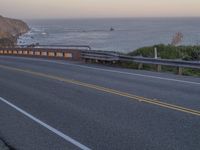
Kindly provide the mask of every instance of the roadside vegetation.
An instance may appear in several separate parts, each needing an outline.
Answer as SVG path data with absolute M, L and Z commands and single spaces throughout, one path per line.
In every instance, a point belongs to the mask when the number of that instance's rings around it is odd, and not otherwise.
M 135 56 L 151 57 L 152 59 L 154 56 L 154 50 L 155 46 L 157 48 L 158 56 L 159 58 L 166 59 L 178 59 L 190 61 L 200 61 L 200 46 L 178 46 L 170 45 L 158 44 L 160 45 L 156 45 L 147 47 L 140 48 L 135 51 L 128 53 L 128 55 Z
M 132 52 L 128 53 L 128 55 L 133 56 L 138 56 L 154 58 L 154 50 L 155 46 L 157 48 L 158 58 L 165 59 L 172 59 L 190 61 L 200 61 L 200 46 L 177 46 L 170 44 L 169 45 L 159 44 L 160 45 L 155 45 L 147 47 L 140 48 Z M 196 69 L 183 68 L 183 75 L 198 76 L 200 76 L 200 70 Z M 177 69 L 173 67 L 166 66 L 162 66 L 162 71 L 165 72 L 171 72 L 176 73 L 177 71 Z M 134 63 L 124 63 L 120 65 L 124 66 L 122 67 L 134 68 L 138 68 L 138 64 Z M 150 71 L 156 70 L 156 66 L 154 65 L 143 65 L 143 69 L 146 70 L 152 70 Z
M 161 44 L 145 47 L 140 48 L 134 51 L 127 54 L 127 55 L 132 56 L 137 56 L 153 58 L 155 57 L 155 47 L 157 50 L 157 57 L 163 59 L 173 59 L 177 60 L 194 61 L 200 61 L 200 45 L 193 45 L 188 46 L 180 45 L 184 37 L 184 36 L 181 32 L 176 32 L 172 38 L 171 43 L 172 44 L 164 45 L 166 44 Z M 196 76 L 200 76 L 200 70 L 198 69 L 194 69 L 184 68 L 183 71 L 183 75 L 189 75 Z M 138 69 L 138 65 L 139 64 L 130 62 L 128 63 L 121 63 L 120 66 L 125 67 L 131 68 Z M 162 66 L 162 71 L 165 72 L 171 72 L 175 73 L 177 72 L 177 68 L 172 67 L 168 66 Z M 153 65 L 144 64 L 142 68 L 142 69 L 147 70 L 152 70 L 150 71 L 156 70 L 156 67 L 157 66 Z

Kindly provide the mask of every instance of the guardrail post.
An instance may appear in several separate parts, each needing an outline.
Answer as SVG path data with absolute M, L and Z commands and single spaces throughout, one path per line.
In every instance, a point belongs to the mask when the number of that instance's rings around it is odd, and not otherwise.
M 158 64 L 160 65 L 156 65 L 157 71 L 157 72 L 161 72 L 162 68 L 162 65 Z
M 157 47 L 155 47 L 154 50 L 154 58 L 157 59 L 158 59 Z
M 178 75 L 182 75 L 183 73 L 183 68 L 179 66 L 178 68 L 177 66 L 177 71 Z
M 138 68 L 139 70 L 143 69 L 143 63 L 139 63 Z

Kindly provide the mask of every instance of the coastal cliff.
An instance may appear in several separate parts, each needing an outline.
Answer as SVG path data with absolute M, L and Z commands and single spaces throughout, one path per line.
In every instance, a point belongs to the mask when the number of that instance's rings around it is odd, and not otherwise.
M 24 22 L 20 20 L 7 18 L 5 17 L 0 16 L 0 47 L 10 47 L 15 46 L 17 42 L 17 38 L 21 35 L 29 31 L 29 29 L 28 25 Z

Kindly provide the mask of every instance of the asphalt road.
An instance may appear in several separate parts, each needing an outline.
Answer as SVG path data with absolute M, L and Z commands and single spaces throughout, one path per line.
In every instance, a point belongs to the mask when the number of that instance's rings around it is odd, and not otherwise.
M 0 138 L 4 139 L 7 143 L 18 150 L 66 150 L 71 149 L 120 150 L 200 150 L 200 78 L 179 76 L 177 75 L 152 72 L 135 70 L 123 69 L 91 64 L 86 64 L 78 62 L 12 57 L 0 56 Z

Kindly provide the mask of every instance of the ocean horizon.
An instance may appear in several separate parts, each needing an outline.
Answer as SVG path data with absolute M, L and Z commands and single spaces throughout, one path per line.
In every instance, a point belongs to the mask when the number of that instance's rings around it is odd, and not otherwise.
M 181 45 L 200 45 L 200 18 L 191 17 L 193 18 L 102 18 L 94 19 L 96 18 L 84 19 L 38 19 L 26 20 L 31 30 L 27 33 L 19 38 L 17 43 L 20 45 L 28 45 L 34 43 L 38 43 L 41 45 L 88 45 L 92 47 L 92 49 L 99 50 L 115 51 L 124 52 L 130 52 L 135 50 L 141 47 L 154 45 L 157 44 L 170 44 L 173 36 L 175 33 L 179 32 L 183 33 L 183 40 Z

